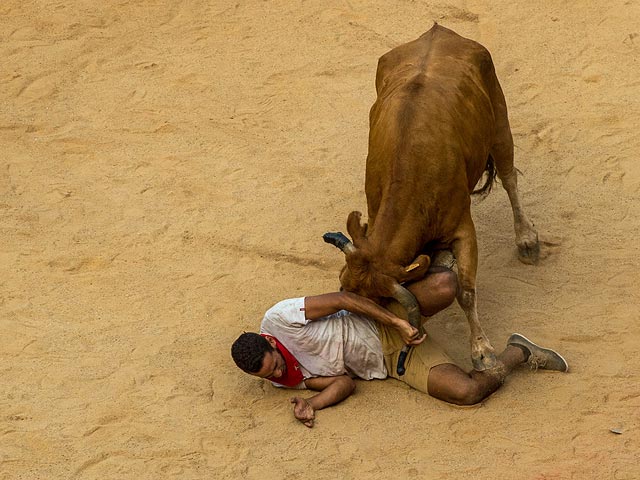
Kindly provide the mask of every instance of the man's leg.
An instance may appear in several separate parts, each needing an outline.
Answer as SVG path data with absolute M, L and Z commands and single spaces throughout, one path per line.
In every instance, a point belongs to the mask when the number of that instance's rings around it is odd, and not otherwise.
M 425 317 L 432 316 L 451 305 L 456 298 L 457 288 L 457 277 L 456 273 L 449 269 L 444 267 L 436 267 L 429 270 L 428 274 L 422 279 L 407 286 L 407 289 L 415 296 L 420 308 L 421 315 Z M 406 319 L 406 313 L 397 301 L 392 299 L 387 299 L 382 305 L 400 317 Z
M 498 389 L 514 368 L 526 362 L 537 368 L 567 372 L 568 365 L 564 358 L 555 351 L 541 347 L 519 334 L 514 334 L 509 338 L 507 347 L 498 357 L 498 367 L 487 371 L 466 373 L 456 365 L 449 363 L 439 365 L 432 367 L 429 373 L 427 385 L 429 394 L 434 397 L 447 402 L 460 405 L 473 405 L 483 400 Z
M 435 366 L 430 370 L 428 380 L 428 392 L 431 396 L 450 403 L 461 405 L 472 405 L 481 401 L 497 390 L 515 367 L 525 362 L 525 354 L 520 348 L 509 345 L 498 357 L 498 368 L 480 372 L 475 370 L 467 373 L 456 365 L 449 363 Z
M 421 315 L 425 317 L 430 317 L 451 305 L 456 298 L 458 285 L 457 276 L 454 270 L 455 266 L 455 259 L 450 250 L 439 250 L 432 257 L 432 263 L 424 278 L 407 285 L 407 289 L 415 296 L 419 304 Z M 406 319 L 406 315 L 395 300 L 390 299 L 388 300 L 383 300 L 383 306 L 389 309 L 397 315 Z
M 457 289 L 457 275 L 450 269 L 443 267 L 435 267 L 429 271 L 425 278 L 417 282 L 408 285 L 408 289 L 416 298 L 419 303 L 421 314 L 426 317 L 430 317 L 452 304 L 456 297 Z

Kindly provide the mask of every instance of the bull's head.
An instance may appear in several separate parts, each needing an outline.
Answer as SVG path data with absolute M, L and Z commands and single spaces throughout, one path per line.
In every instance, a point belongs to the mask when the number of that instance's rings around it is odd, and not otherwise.
M 352 237 L 353 243 L 342 233 L 326 233 L 323 237 L 325 242 L 333 244 L 345 253 L 346 263 L 340 275 L 340 280 L 342 288 L 378 302 L 381 297 L 395 298 L 406 310 L 410 323 L 421 331 L 420 312 L 417 301 L 413 295 L 400 284 L 424 277 L 430 264 L 430 258 L 426 255 L 419 255 L 410 265 L 400 265 L 387 260 L 384 255 L 378 255 L 373 250 L 366 237 L 367 225 L 361 223 L 361 212 L 351 212 L 348 218 L 347 225 L 348 233 Z

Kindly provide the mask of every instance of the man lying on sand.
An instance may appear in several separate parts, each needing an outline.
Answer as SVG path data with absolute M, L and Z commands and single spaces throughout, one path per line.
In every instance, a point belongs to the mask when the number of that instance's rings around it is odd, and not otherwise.
M 292 398 L 295 417 L 307 427 L 313 427 L 316 411 L 340 402 L 355 391 L 354 377 L 366 380 L 393 377 L 440 400 L 459 405 L 471 405 L 481 401 L 497 390 L 515 367 L 525 363 L 537 368 L 566 372 L 569 364 L 557 352 L 539 346 L 516 332 L 509 337 L 506 348 L 498 357 L 498 366 L 492 370 L 466 372 L 453 363 L 440 345 L 425 335 L 419 338 L 417 329 L 392 312 L 398 304 L 391 304 L 384 308 L 365 298 L 346 291 L 281 301 L 266 312 L 261 324 L 261 333 L 243 333 L 232 345 L 231 354 L 238 367 L 249 374 L 270 380 L 275 386 L 318 391 L 316 395 L 306 399 L 298 396 Z M 433 263 L 426 278 L 407 286 L 419 302 L 423 316 L 430 316 L 451 304 L 455 298 L 458 278 L 452 268 L 452 255 L 445 255 Z M 413 345 L 405 362 L 406 371 L 403 376 L 397 375 L 395 367 L 404 344 Z

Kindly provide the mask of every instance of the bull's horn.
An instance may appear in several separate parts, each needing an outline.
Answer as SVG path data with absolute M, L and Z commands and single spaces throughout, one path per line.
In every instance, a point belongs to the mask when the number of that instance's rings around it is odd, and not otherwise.
M 349 254 L 355 252 L 356 248 L 350 240 L 341 232 L 328 232 L 323 235 L 323 240 L 327 243 L 331 244 L 338 248 L 346 254 Z
M 394 287 L 393 298 L 395 299 L 406 309 L 409 323 L 416 328 L 422 333 L 423 331 L 422 326 L 420 309 L 415 296 L 404 287 L 399 284 Z

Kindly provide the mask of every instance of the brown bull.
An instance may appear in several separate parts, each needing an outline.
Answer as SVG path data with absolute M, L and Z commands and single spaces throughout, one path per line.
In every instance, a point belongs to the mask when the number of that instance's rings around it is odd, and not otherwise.
M 370 129 L 365 188 L 368 206 L 369 223 L 362 225 L 359 212 L 351 212 L 346 225 L 353 242 L 335 240 L 346 254 L 346 266 L 340 276 L 342 288 L 376 300 L 382 297 L 394 297 L 408 309 L 411 322 L 421 324 L 416 299 L 400 284 L 424 277 L 430 262 L 427 252 L 435 248 L 451 248 L 458 263 L 458 302 L 466 314 L 471 329 L 471 354 L 475 370 L 490 369 L 496 364 L 494 351 L 478 320 L 476 302 L 477 240 L 470 210 L 470 195 L 485 171 L 489 174 L 482 190 L 490 188 L 496 172 L 508 194 L 513 211 L 516 239 L 520 259 L 526 263 L 536 263 L 539 247 L 536 230 L 523 211 L 517 189 L 517 172 L 513 164 L 513 144 L 504 96 L 496 76 L 490 53 L 482 46 L 436 24 L 418 39 L 393 49 L 379 59 L 376 78 L 377 99 L 370 111 Z

